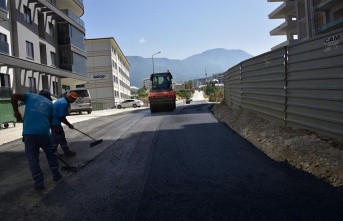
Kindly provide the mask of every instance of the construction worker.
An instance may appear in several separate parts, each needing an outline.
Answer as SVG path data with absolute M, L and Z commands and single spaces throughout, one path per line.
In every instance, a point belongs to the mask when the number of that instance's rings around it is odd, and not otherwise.
M 52 118 L 53 107 L 50 90 L 40 90 L 39 95 L 30 93 L 20 94 L 13 94 L 11 97 L 11 103 L 14 111 L 14 115 L 18 122 L 22 121 L 22 116 L 18 109 L 18 101 L 24 101 L 26 106 L 25 109 L 23 125 L 23 141 L 25 145 L 25 152 L 34 182 L 34 188 L 37 190 L 41 190 L 45 189 L 44 180 L 44 176 L 39 163 L 39 149 L 42 148 L 45 153 L 51 171 L 53 176 L 53 181 L 58 181 L 63 177 L 60 173 L 56 151 L 53 147 L 51 141 L 50 127 Z
M 52 129 L 52 141 L 53 145 L 57 150 L 58 145 L 60 145 L 64 153 L 64 157 L 69 157 L 73 156 L 77 153 L 73 151 L 68 147 L 68 146 L 64 130 L 61 123 L 63 123 L 69 127 L 70 129 L 74 129 L 74 126 L 70 123 L 69 122 L 66 117 L 69 113 L 70 105 L 72 103 L 78 98 L 78 94 L 75 92 L 70 92 L 67 97 L 63 97 L 56 100 L 54 103 L 53 117 L 51 131 Z
M 167 80 L 167 76 L 163 76 L 163 80 L 161 84 L 160 85 L 161 88 L 165 88 L 166 89 L 170 87 L 170 83 L 168 79 Z

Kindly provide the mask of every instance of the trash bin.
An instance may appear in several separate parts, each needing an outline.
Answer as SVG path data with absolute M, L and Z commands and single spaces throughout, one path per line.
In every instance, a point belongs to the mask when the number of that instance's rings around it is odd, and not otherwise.
M 13 109 L 11 103 L 11 99 L 0 99 L 0 129 L 2 129 L 2 123 L 4 126 L 4 128 L 8 128 L 9 127 L 9 123 L 13 123 L 14 128 L 15 127 L 16 119 L 13 114 L 14 114 Z
M 10 98 L 13 92 L 12 93 L 12 88 L 6 87 L 0 87 L 0 129 L 3 129 L 2 125 L 4 125 L 4 128 L 8 128 L 9 127 L 9 123 L 13 123 L 14 128 L 15 127 L 16 121 L 16 119 L 13 114 L 14 114 L 11 102 L 11 98 Z

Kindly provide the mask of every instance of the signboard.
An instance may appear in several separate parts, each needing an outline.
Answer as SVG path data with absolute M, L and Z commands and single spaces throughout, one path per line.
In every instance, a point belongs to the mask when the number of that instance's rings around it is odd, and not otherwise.
M 341 37 L 340 34 L 336 34 L 338 35 L 335 35 L 324 38 L 324 46 L 325 48 L 329 48 L 330 49 L 332 47 L 336 49 L 338 49 L 339 45 L 341 41 Z
M 90 80 L 108 80 L 110 79 L 109 74 L 90 74 L 89 77 Z

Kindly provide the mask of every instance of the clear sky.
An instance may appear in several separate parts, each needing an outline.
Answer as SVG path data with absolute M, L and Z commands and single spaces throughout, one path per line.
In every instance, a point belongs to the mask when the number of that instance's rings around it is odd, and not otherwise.
M 232 49 L 241 49 L 254 56 L 267 52 L 272 47 L 286 40 L 286 36 L 270 36 L 269 32 L 282 23 L 283 19 L 269 19 L 268 15 L 279 6 L 281 2 L 267 2 L 267 0 L 84 0 L 85 13 L 82 18 L 86 26 L 86 38 L 101 38 L 114 37 L 125 56 L 139 56 L 147 58 L 160 51 L 161 53 L 155 56 L 159 58 L 182 59 L 204 51 L 217 48 Z

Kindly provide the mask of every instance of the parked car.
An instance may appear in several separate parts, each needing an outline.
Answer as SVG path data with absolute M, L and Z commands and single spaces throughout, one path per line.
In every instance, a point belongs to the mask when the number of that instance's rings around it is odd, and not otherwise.
M 78 97 L 74 103 L 71 103 L 71 108 L 68 113 L 77 112 L 81 115 L 82 111 L 86 111 L 89 115 L 92 111 L 92 106 L 91 97 L 89 91 L 85 89 L 76 89 L 74 90 L 68 90 L 63 93 L 61 97 L 66 97 L 68 96 L 70 92 L 76 92 L 78 95 Z
M 117 107 L 118 109 L 132 107 L 134 108 L 143 106 L 144 104 L 144 102 L 140 100 L 136 99 L 129 99 L 125 100 L 118 104 Z
M 186 98 L 186 104 L 191 104 L 189 103 L 193 100 L 190 98 Z

